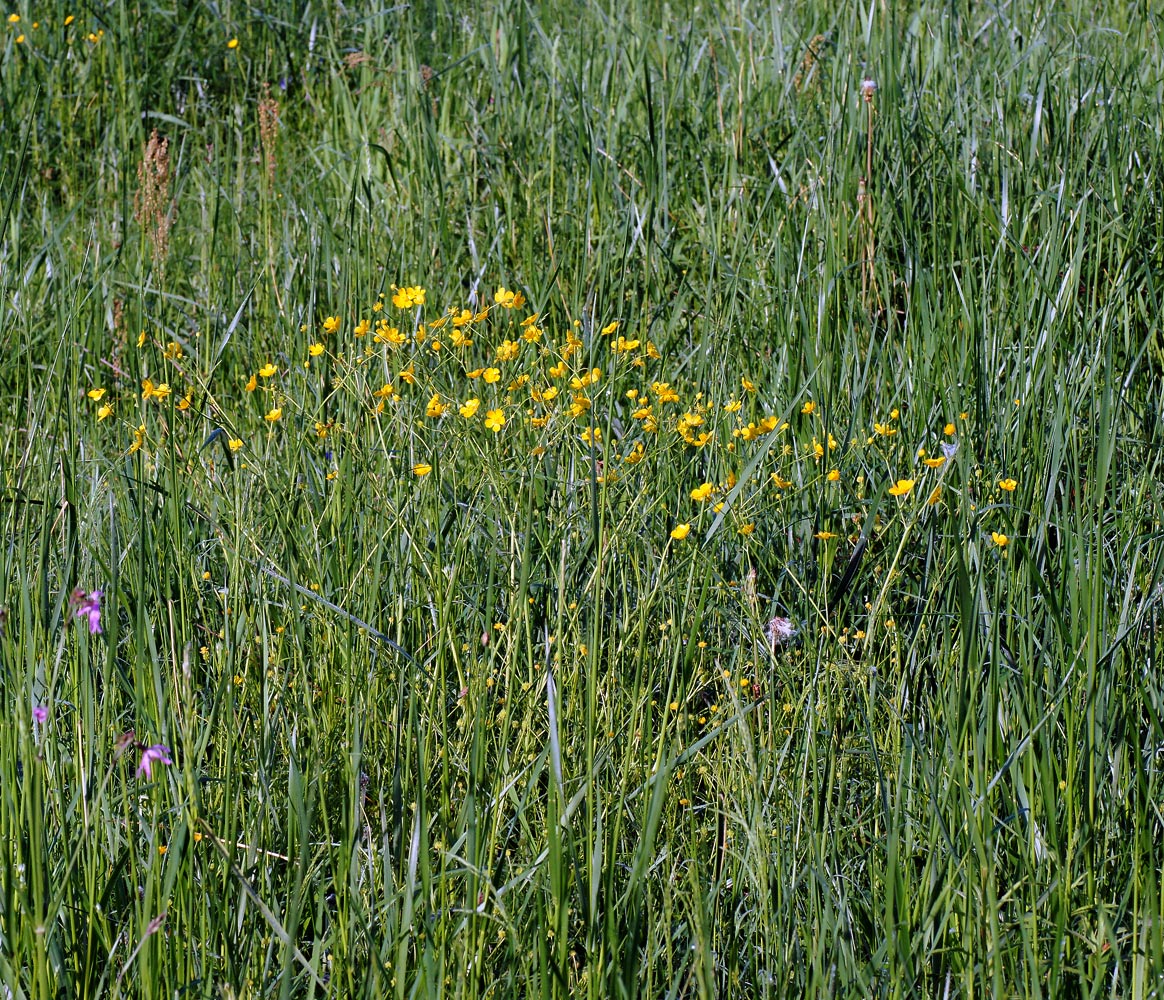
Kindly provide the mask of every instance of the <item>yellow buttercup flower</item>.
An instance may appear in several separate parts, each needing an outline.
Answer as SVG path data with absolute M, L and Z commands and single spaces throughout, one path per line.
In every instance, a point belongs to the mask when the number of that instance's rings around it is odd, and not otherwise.
M 138 427 L 134 432 L 134 440 L 128 449 L 128 453 L 132 454 L 140 450 L 145 443 L 146 431 L 144 424 Z
M 910 492 L 915 484 L 915 480 L 909 479 L 899 479 L 895 484 L 889 488 L 889 493 L 894 496 L 905 496 Z
M 714 491 L 714 486 L 710 483 L 705 482 L 698 487 L 692 490 L 690 494 L 691 498 L 699 502 L 703 502 L 707 500 Z
M 392 285 L 395 292 L 392 298 L 393 304 L 400 309 L 405 309 L 425 304 L 426 290 L 418 286 L 408 286 L 401 288 Z
M 171 390 L 168 384 L 164 383 L 156 385 L 149 378 L 142 380 L 142 396 L 143 402 L 152 398 L 162 401 L 170 395 Z
M 282 413 L 282 408 L 278 407 L 273 408 L 265 414 L 265 419 L 269 422 L 273 423 L 281 419 Z
M 488 410 L 485 419 L 485 427 L 497 434 L 504 425 L 506 420 L 503 410 L 499 409 Z
M 510 309 L 519 308 L 525 304 L 526 300 L 520 291 L 513 291 L 507 290 L 503 287 L 499 287 L 494 296 L 494 302 L 504 308 Z
M 459 412 L 462 417 L 466 419 L 472 419 L 478 411 L 480 406 L 480 401 L 477 397 L 472 397 L 459 407 Z
M 106 388 L 96 388 L 88 391 L 87 394 L 88 398 L 95 401 L 100 401 L 106 393 Z
M 413 472 L 416 476 L 420 477 L 428 475 L 432 470 L 432 466 L 427 463 L 421 462 L 415 464 L 412 469 Z
M 482 377 L 486 383 L 493 384 L 499 381 L 500 377 L 500 370 L 494 367 L 489 367 L 484 370 Z
M 113 408 L 111 404 L 106 403 L 101 405 L 97 412 L 97 417 L 98 421 L 102 421 L 113 414 Z
M 278 368 L 273 364 L 269 362 L 259 369 L 258 374 L 264 378 L 268 378 L 276 374 Z
M 1009 537 L 1002 533 L 991 531 L 991 537 L 994 543 L 1000 548 L 1004 548 L 1009 542 Z
M 386 319 L 381 318 L 377 323 L 374 338 L 375 343 L 387 343 L 393 348 L 399 347 L 406 342 L 407 338 L 398 328 L 389 325 Z
M 670 538 L 677 540 L 682 540 L 686 538 L 690 532 L 691 528 L 691 523 L 680 523 L 675 526 L 670 533 Z
M 308 346 L 308 352 L 311 357 L 318 357 L 324 353 L 324 348 L 323 344 L 316 342 Z
M 520 349 L 519 343 L 506 338 L 495 350 L 496 361 L 505 362 L 517 357 Z
M 1007 478 L 999 481 L 998 486 L 1002 489 L 1008 492 L 1013 492 L 1017 486 L 1017 482 L 1012 478 Z

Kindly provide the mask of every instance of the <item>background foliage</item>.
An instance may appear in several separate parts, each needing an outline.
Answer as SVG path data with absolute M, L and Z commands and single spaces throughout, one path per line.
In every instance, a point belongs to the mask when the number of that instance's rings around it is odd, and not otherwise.
M 16 996 L 697 996 L 1156 995 L 1164 962 L 1160 885 L 1162 374 L 1162 21 L 1150 3 L 672 4 L 497 2 L 380 7 L 293 3 L 27 5 L 10 10 L 0 60 L 0 527 L 0 700 L 0 982 Z M 543 333 L 491 386 L 467 377 L 533 312 Z M 474 345 L 432 351 L 433 319 L 469 308 Z M 103 590 L 102 633 L 91 635 L 69 605 L 73 589 Z M 397 350 L 354 328 L 388 316 L 409 338 Z M 147 780 L 128 741 L 172 750 Z M 531 397 L 568 352 L 555 405 Z M 424 306 L 398 310 L 393 286 L 425 288 Z M 700 418 L 701 447 L 675 431 L 683 411 Z M 795 622 L 795 641 L 770 645 L 770 619 Z M 524 310 L 494 304 L 497 289 L 521 290 Z M 490 407 L 507 417 L 496 434 L 480 423 Z M 479 417 L 455 412 L 474 393 Z

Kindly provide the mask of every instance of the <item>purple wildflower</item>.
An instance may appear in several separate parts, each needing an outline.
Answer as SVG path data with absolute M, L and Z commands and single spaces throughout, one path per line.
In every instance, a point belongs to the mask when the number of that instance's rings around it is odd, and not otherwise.
M 47 707 L 42 705 L 35 705 L 32 710 L 32 716 L 35 723 L 43 726 L 46 722 L 48 717 L 49 711 Z
M 74 609 L 77 618 L 87 618 L 90 634 L 98 634 L 102 632 L 100 620 L 101 610 L 100 604 L 103 592 L 99 590 L 92 591 L 86 596 L 82 590 L 76 590 L 72 596 L 71 605 Z
M 140 762 L 136 773 L 138 777 L 144 776 L 148 779 L 152 778 L 152 764 L 157 763 L 171 766 L 173 762 L 169 756 L 170 752 L 168 748 L 160 744 L 156 744 L 143 749 Z

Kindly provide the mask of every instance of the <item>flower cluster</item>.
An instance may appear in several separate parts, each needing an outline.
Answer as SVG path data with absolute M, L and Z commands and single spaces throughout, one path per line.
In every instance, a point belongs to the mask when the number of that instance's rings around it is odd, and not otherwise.
M 138 336 L 138 348 L 155 352 L 144 356 L 137 413 L 125 422 L 131 435 L 125 453 L 149 452 L 151 439 L 170 430 L 164 415 L 190 410 L 195 397 L 216 400 L 208 408 L 225 428 L 223 443 L 233 455 L 263 426 L 267 437 L 292 433 L 319 440 L 339 435 L 382 434 L 389 415 L 411 429 L 407 471 L 421 479 L 439 469 L 436 453 L 474 427 L 502 448 L 540 458 L 555 448 L 583 446 L 593 452 L 600 484 L 649 470 L 643 463 L 689 461 L 706 475 L 686 489 L 691 509 L 674 511 L 668 534 L 675 543 L 688 539 L 704 508 L 745 539 L 757 532 L 760 486 L 736 483 L 750 452 L 760 451 L 770 464 L 757 476 L 782 502 L 809 488 L 836 487 L 847 480 L 842 470 L 866 444 L 892 463 L 907 455 L 900 409 L 873 420 L 868 434 L 842 442 L 826 408 L 809 395 L 780 415 L 761 383 L 747 374 L 738 376 L 742 393 L 719 399 L 666 373 L 664 355 L 643 331 L 628 330 L 620 318 L 590 327 L 574 319 L 558 330 L 536 311 L 523 314 L 525 294 L 500 285 L 482 305 L 455 305 L 434 313 L 427 289 L 420 285 L 400 283 L 377 297 L 361 315 L 331 309 L 299 327 L 303 339 L 288 361 L 284 353 L 256 357 L 234 394 L 208 385 L 190 386 L 181 343 Z M 888 481 L 887 493 L 905 505 L 917 495 L 923 507 L 937 507 L 949 494 L 943 483 L 958 445 L 958 424 L 948 419 L 933 454 L 918 446 L 909 467 Z M 99 425 L 127 408 L 127 401 L 101 385 L 86 391 Z M 320 412 L 307 388 L 310 377 L 329 379 L 333 389 Z M 810 534 L 818 542 L 832 542 L 840 533 L 818 523 Z M 998 477 L 998 490 L 1012 494 L 1019 484 L 1011 477 Z M 166 379 L 145 370 L 153 358 L 169 368 Z M 366 424 L 352 418 L 352 401 L 365 414 Z M 859 493 L 867 488 L 863 472 L 855 478 Z

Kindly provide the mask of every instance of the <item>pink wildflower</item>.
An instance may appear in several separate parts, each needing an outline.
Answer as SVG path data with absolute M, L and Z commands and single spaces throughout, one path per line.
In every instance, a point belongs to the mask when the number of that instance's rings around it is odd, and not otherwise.
M 777 646 L 789 641 L 795 637 L 798 631 L 789 618 L 779 616 L 775 616 L 769 622 L 766 629 L 766 633 L 769 645 L 774 653 Z
M 136 772 L 138 777 L 144 776 L 148 779 L 152 779 L 152 764 L 157 763 L 171 766 L 173 762 L 169 756 L 170 752 L 168 748 L 160 744 L 156 744 L 143 749 L 140 762 Z
M 78 589 L 71 594 L 70 606 L 78 618 L 88 618 L 89 634 L 98 634 L 102 632 L 100 620 L 102 591 L 98 590 L 92 591 L 86 596 L 83 590 Z
M 43 726 L 47 720 L 49 712 L 46 706 L 38 705 L 33 707 L 32 712 L 32 716 L 35 723 Z

